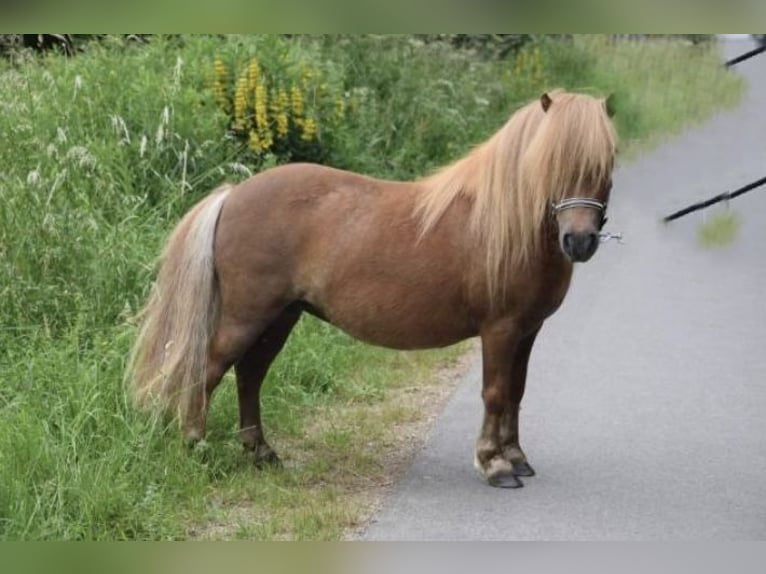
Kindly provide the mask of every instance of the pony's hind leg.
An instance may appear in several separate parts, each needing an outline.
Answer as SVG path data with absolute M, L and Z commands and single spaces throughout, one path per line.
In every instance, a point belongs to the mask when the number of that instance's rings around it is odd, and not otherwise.
M 209 344 L 204 388 L 202 392 L 194 393 L 184 420 L 183 433 L 186 440 L 193 444 L 204 438 L 209 405 L 213 394 L 226 372 L 244 355 L 266 328 L 278 311 L 271 309 L 259 320 L 245 321 L 240 317 L 222 311 L 218 324 Z
M 268 463 L 278 463 L 278 457 L 264 437 L 260 408 L 260 390 L 264 379 L 271 364 L 283 347 L 290 333 L 302 313 L 299 308 L 290 306 L 272 323 L 235 365 L 239 403 L 240 423 L 240 435 L 245 449 L 252 452 L 254 462 L 258 466 Z
M 214 392 L 224 375 L 236 360 L 244 353 L 255 336 L 251 327 L 221 320 L 209 344 L 204 383 L 204 388 L 199 392 L 195 392 L 190 401 L 183 423 L 182 431 L 187 442 L 192 445 L 203 439 L 205 435 L 207 417 L 210 401 Z

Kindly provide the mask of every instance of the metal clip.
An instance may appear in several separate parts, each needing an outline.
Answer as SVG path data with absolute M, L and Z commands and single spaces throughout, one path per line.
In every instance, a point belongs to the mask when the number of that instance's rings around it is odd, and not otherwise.
M 600 231 L 599 234 L 600 242 L 605 243 L 615 238 L 618 244 L 624 244 L 622 232 L 613 233 L 604 231 Z

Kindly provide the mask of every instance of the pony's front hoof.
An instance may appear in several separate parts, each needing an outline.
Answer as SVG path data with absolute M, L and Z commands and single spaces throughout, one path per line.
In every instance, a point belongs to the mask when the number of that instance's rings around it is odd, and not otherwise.
M 485 479 L 489 485 L 494 487 L 511 489 L 523 487 L 522 481 L 515 475 L 513 467 L 509 461 L 497 456 L 482 464 L 477 456 L 474 460 L 474 464 L 476 469 Z
M 501 473 L 487 478 L 488 484 L 493 487 L 500 488 L 511 489 L 520 488 L 524 486 L 522 481 L 515 475 L 511 473 Z
M 513 462 L 513 473 L 515 476 L 530 477 L 535 476 L 535 472 L 531 465 L 525 461 L 523 462 Z

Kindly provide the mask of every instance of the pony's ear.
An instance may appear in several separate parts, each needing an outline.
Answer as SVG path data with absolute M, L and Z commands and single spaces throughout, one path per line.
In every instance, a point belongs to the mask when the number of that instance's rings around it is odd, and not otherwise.
M 616 100 L 615 96 L 612 92 L 604 101 L 604 107 L 607 114 L 610 118 L 615 116 L 616 111 L 615 100 Z
M 547 93 L 543 93 L 540 98 L 540 101 L 544 112 L 547 112 L 550 107 L 552 104 L 552 100 L 548 94 Z

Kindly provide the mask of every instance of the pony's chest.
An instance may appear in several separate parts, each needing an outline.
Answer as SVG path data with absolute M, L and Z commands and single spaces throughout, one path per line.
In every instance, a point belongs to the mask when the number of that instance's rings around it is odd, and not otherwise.
M 507 287 L 507 298 L 503 305 L 499 306 L 500 315 L 513 316 L 521 323 L 535 327 L 558 310 L 564 299 L 571 283 L 572 267 L 568 261 L 555 261 L 554 263 L 527 275 L 523 278 L 511 282 Z
M 572 271 L 572 265 L 567 261 L 562 261 L 547 273 L 543 273 L 537 289 L 533 296 L 533 300 L 530 306 L 530 313 L 536 313 L 542 321 L 549 317 L 558 310 L 564 299 L 571 283 Z

